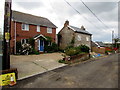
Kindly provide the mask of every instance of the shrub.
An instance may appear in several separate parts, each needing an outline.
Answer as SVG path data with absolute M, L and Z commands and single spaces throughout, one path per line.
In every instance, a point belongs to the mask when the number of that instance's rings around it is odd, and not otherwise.
M 61 63 L 65 63 L 65 60 L 60 59 L 58 62 Z
M 59 50 L 58 47 L 59 46 L 55 43 L 51 43 L 53 44 L 50 46 L 46 45 L 44 49 L 46 51 L 49 53 L 56 52 Z
M 35 46 L 35 42 L 34 38 L 29 38 L 28 42 L 32 47 L 33 49 Z
M 77 49 L 76 51 L 76 48 L 69 48 L 71 49 L 67 49 L 65 52 L 65 54 L 70 56 L 77 55 L 79 53 Z
M 84 45 L 79 45 L 81 46 L 76 47 L 82 51 L 80 52 L 84 52 L 89 53 L 90 48 L 88 46 Z
M 70 46 L 66 47 L 65 54 L 70 56 L 77 55 L 81 53 L 89 53 L 89 47 L 88 47 L 84 45 L 79 45 L 81 46 L 75 47 Z
M 34 49 L 33 49 L 31 53 L 29 54 L 32 54 L 39 55 L 40 53 Z

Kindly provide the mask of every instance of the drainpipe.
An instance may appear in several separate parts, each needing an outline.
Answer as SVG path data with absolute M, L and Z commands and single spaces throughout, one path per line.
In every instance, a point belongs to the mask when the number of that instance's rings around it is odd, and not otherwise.
M 16 20 L 15 23 L 15 27 L 14 25 L 15 31 L 15 38 L 14 36 L 15 39 L 14 48 L 14 52 L 16 55 Z

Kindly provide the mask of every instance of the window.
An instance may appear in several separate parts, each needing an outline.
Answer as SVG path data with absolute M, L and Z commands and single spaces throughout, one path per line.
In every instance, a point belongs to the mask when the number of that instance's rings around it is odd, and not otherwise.
M 89 37 L 86 37 L 86 41 L 89 41 Z
M 37 32 L 40 32 L 40 26 L 37 26 Z
M 28 39 L 21 39 L 21 44 L 25 44 L 28 43 Z
M 47 28 L 47 33 L 52 33 L 52 28 Z
M 77 38 L 79 42 L 80 40 L 81 42 L 81 36 L 79 34 Z
M 29 31 L 29 24 L 22 24 L 22 30 L 27 31 Z

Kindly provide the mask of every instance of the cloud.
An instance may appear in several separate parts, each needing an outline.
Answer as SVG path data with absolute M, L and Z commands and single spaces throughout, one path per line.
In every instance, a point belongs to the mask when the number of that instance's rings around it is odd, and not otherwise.
M 30 9 L 35 9 L 41 7 L 43 7 L 45 5 L 41 2 L 16 2 L 16 4 L 25 9 L 32 10 Z

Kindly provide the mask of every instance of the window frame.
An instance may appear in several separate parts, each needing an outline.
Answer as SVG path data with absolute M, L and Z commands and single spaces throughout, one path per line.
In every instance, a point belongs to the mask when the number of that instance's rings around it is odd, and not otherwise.
M 41 32 L 40 27 L 41 26 L 37 25 L 37 32 Z
M 89 41 L 89 37 L 86 37 L 86 41 Z
M 29 24 L 23 23 L 22 24 L 22 30 L 25 31 L 29 31 Z
M 77 38 L 78 41 L 81 41 L 82 39 L 81 35 L 78 35 Z
M 47 33 L 52 33 L 52 28 L 48 27 L 47 28 Z
M 21 39 L 21 45 L 24 44 L 28 43 L 28 39 Z

